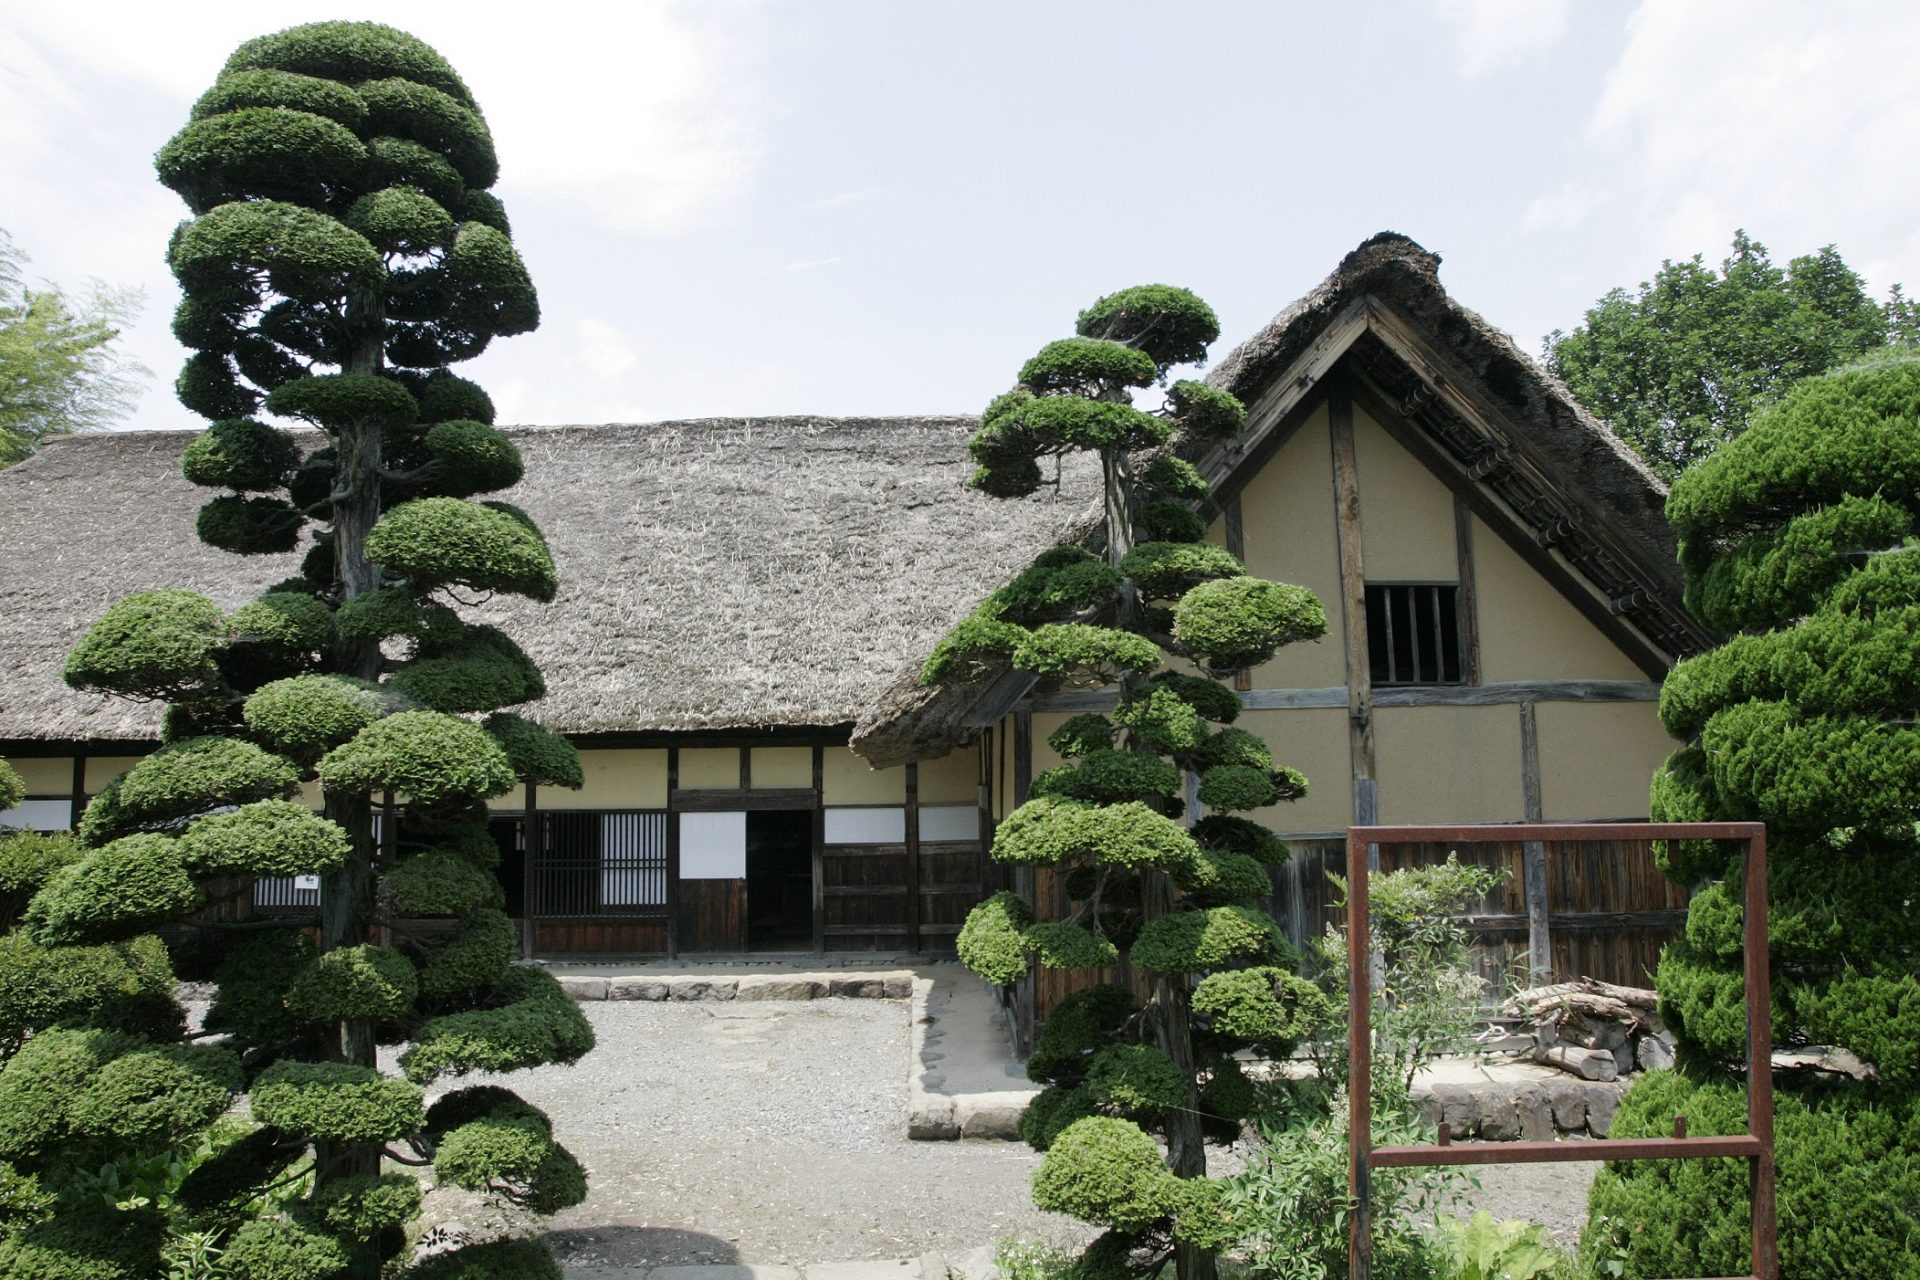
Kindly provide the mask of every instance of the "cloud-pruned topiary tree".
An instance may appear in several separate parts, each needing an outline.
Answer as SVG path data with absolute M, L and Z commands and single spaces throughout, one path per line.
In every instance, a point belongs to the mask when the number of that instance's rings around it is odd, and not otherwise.
M 1694 610 L 1730 638 L 1717 649 L 1678 664 L 1664 682 L 1659 713 L 1668 732 L 1685 743 L 1654 778 L 1651 807 L 1656 821 L 1761 820 L 1768 826 L 1773 1038 L 1778 1044 L 1841 1046 L 1873 1068 L 1871 1081 L 1810 1072 L 1781 1074 L 1776 1106 L 1782 1260 L 1785 1275 L 1920 1277 L 1920 978 L 1920 918 L 1913 909 L 1920 869 L 1920 751 L 1920 542 L 1920 358 L 1876 360 L 1799 384 L 1746 432 L 1679 478 L 1668 499 Z M 1694 890 L 1683 940 L 1666 948 L 1656 975 L 1663 1012 L 1683 1048 L 1678 1073 L 1647 1078 L 1627 1096 L 1615 1126 L 1619 1136 L 1659 1136 L 1683 1113 L 1696 1133 L 1743 1131 L 1746 1109 L 1739 1074 L 1746 1028 L 1741 958 L 1742 887 L 1737 857 L 1715 844 L 1691 842 L 1661 849 L 1662 869 Z M 1629 1275 L 1730 1274 L 1746 1266 L 1745 1172 L 1737 1161 L 1623 1163 L 1600 1175 L 1587 1242 L 1602 1254 L 1625 1249 Z
M 1021 1135 L 1047 1153 L 1035 1180 L 1036 1203 L 1109 1228 L 1082 1259 L 1093 1270 L 1158 1269 L 1172 1253 L 1182 1280 L 1211 1277 L 1214 1251 L 1236 1237 L 1217 1182 L 1206 1177 L 1205 1141 L 1232 1138 L 1253 1102 L 1253 1090 L 1231 1054 L 1246 1046 L 1283 1056 L 1326 1014 L 1322 993 L 1296 972 L 1299 958 L 1261 907 L 1272 891 L 1265 866 L 1288 855 L 1268 830 L 1242 815 L 1305 794 L 1306 778 L 1276 761 L 1260 737 L 1232 726 L 1242 703 L 1217 677 L 1268 660 L 1280 646 L 1321 636 L 1327 620 L 1307 590 L 1252 578 L 1232 555 L 1211 544 L 1191 504 L 1209 489 L 1175 444 L 1231 437 L 1245 417 L 1235 397 L 1196 381 L 1174 381 L 1157 413 L 1134 406 L 1131 391 L 1166 381 L 1171 367 L 1201 362 L 1219 330 L 1213 311 L 1189 291 L 1149 285 L 1106 296 L 1080 315 L 1075 337 L 1048 344 L 1021 370 L 1018 386 L 989 405 L 971 445 L 975 487 L 999 498 L 1025 496 L 1046 482 L 1041 462 L 1074 452 L 1095 454 L 1104 476 L 1104 557 L 1074 546 L 1053 549 L 988 599 L 938 646 L 924 672 L 929 683 L 970 678 L 1002 662 L 1038 677 L 1115 689 L 1114 710 L 1072 717 L 1048 741 L 1069 763 L 1045 773 L 995 833 L 991 856 L 1005 864 L 1056 869 L 1073 905 L 1063 919 L 1040 919 L 1020 896 L 1002 892 L 974 909 L 957 941 L 962 959 L 989 982 L 1011 983 L 1037 963 L 1066 971 L 1117 965 L 1150 978 L 1151 998 L 1143 1010 L 1121 986 L 1099 985 L 1068 998 L 1050 1017 L 1027 1068 L 1046 1087 L 1022 1116 Z M 1151 1133 L 1167 1139 L 1164 1161 Z
M 172 1192 L 173 1230 L 215 1231 L 228 1273 L 258 1277 L 377 1276 L 421 1197 L 415 1178 L 386 1162 L 432 1166 L 439 1180 L 550 1213 L 585 1196 L 584 1174 L 538 1111 L 500 1087 L 461 1089 L 426 1107 L 422 1090 L 441 1078 L 577 1060 L 593 1046 L 592 1031 L 550 974 L 514 965 L 518 938 L 502 907 L 485 803 L 521 782 L 578 787 L 579 761 L 566 741 L 503 709 L 544 695 L 539 672 L 508 635 L 459 616 L 462 593 L 554 596 L 554 567 L 534 522 L 504 503 L 474 500 L 519 480 L 522 462 L 481 388 L 447 369 L 537 322 L 536 295 L 508 236 L 489 131 L 461 78 L 424 42 L 378 24 L 329 21 L 244 43 L 155 162 L 195 215 L 174 233 L 169 261 L 185 292 L 173 329 L 193 352 L 178 381 L 181 402 L 213 421 L 182 455 L 187 479 L 219 491 L 199 513 L 200 538 L 239 555 L 306 550 L 301 573 L 229 613 L 191 590 L 154 590 L 114 603 L 72 652 L 64 674 L 74 688 L 166 704 L 162 746 L 96 795 L 79 825 L 84 854 L 46 879 L 0 948 L 9 1056 L 0 1074 L 0 1182 L 30 1181 L 39 1197 L 0 1247 L 0 1273 L 87 1276 L 155 1275 L 164 1232 L 140 1214 L 102 1215 L 79 1174 L 108 1162 L 189 1150 L 242 1092 L 258 1129 L 204 1161 Z M 217 1046 L 186 1040 L 167 953 L 150 933 L 263 876 L 320 875 L 320 919 L 200 926 L 196 943 L 219 988 L 206 1020 Z M 375 803 L 398 796 L 405 814 L 388 841 L 374 840 Z M 377 1069 L 375 1043 L 405 1044 L 398 1078 Z M 468 1275 L 458 1253 L 437 1260 L 435 1275 Z M 262 415 L 308 422 L 319 432 L 299 437 Z M 299 798 L 317 783 L 323 814 Z

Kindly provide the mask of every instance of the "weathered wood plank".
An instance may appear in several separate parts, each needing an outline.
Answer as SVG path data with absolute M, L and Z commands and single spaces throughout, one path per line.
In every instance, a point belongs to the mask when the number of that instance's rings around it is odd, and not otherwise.
M 902 888 L 908 898 L 909 945 L 912 950 L 919 950 L 922 907 L 920 890 L 921 852 L 919 837 L 919 784 L 917 763 L 908 763 L 905 767 L 905 829 L 906 883 Z
M 671 808 L 683 812 L 716 812 L 806 809 L 816 807 L 817 792 L 808 788 L 784 788 L 753 791 L 726 789 L 675 789 L 671 794 Z
M 1488 683 L 1476 686 L 1456 685 L 1411 686 L 1375 689 L 1370 697 L 1374 708 L 1513 705 L 1525 702 L 1657 702 L 1660 685 L 1641 681 L 1564 679 Z M 1349 706 L 1350 692 L 1345 686 L 1298 689 L 1254 689 L 1241 694 L 1242 705 L 1250 710 L 1324 709 Z M 1034 700 L 1034 709 L 1043 712 L 1107 711 L 1117 705 L 1117 694 L 1104 690 L 1065 691 Z
M 1548 877 L 1544 844 L 1538 840 L 1523 843 L 1523 879 L 1529 924 L 1528 937 L 1530 978 L 1537 985 L 1551 982 L 1553 961 L 1548 899 Z M 1543 813 L 1536 703 L 1526 700 L 1519 707 L 1522 771 L 1523 815 L 1527 822 L 1541 822 Z
M 1374 799 L 1375 761 L 1372 693 L 1365 606 L 1365 576 L 1362 550 L 1359 484 L 1351 394 L 1343 381 L 1332 383 L 1328 395 L 1331 446 L 1335 487 L 1335 511 L 1348 700 L 1350 758 L 1356 823 L 1369 823 L 1377 806 Z
M 1479 686 L 1482 681 L 1482 671 L 1478 621 L 1476 577 L 1473 550 L 1473 515 L 1464 498 L 1456 492 L 1453 496 L 1457 584 L 1456 602 L 1457 622 L 1461 653 L 1462 678 L 1468 687 Z

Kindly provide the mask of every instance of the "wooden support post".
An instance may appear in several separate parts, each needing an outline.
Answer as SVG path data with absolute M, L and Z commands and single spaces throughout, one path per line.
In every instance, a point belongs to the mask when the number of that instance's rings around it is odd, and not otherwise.
M 1247 555 L 1245 542 L 1243 513 L 1240 495 L 1236 492 L 1226 499 L 1222 514 L 1226 548 L 1228 552 L 1245 565 Z M 1241 668 L 1234 673 L 1233 686 L 1238 693 L 1252 690 L 1251 669 Z
M 1477 591 L 1473 549 L 1473 514 L 1464 497 L 1455 492 L 1453 502 L 1458 587 L 1456 594 L 1457 627 L 1460 644 L 1462 681 L 1469 686 L 1478 686 L 1483 682 L 1477 618 Z
M 1335 493 L 1335 509 L 1348 698 L 1354 820 L 1357 825 L 1372 825 L 1378 822 L 1369 648 L 1366 626 L 1365 585 L 1352 398 L 1349 390 L 1341 380 L 1330 385 L 1328 400 Z
M 1033 726 L 1031 705 L 1022 705 L 1014 711 L 1012 799 L 1013 806 L 1024 804 L 1029 797 L 1033 767 Z
M 812 814 L 812 904 L 814 951 L 822 954 L 825 949 L 825 909 L 824 852 L 825 842 L 824 819 L 824 747 L 817 743 L 812 746 L 812 783 L 814 794 Z
M 85 752 L 77 752 L 72 763 L 70 802 L 70 828 L 77 831 L 88 800 L 86 789 L 86 772 L 87 756 Z
M 750 791 L 752 787 L 751 764 L 752 749 L 748 746 L 740 746 L 739 751 L 739 789 L 743 792 Z
M 679 751 L 677 747 L 668 747 L 667 753 L 666 876 L 665 890 L 667 926 L 667 952 L 670 959 L 678 957 L 680 944 L 680 814 L 674 801 L 679 788 Z
M 922 922 L 919 803 L 918 763 L 908 763 L 905 767 L 905 882 L 908 914 L 907 919 L 909 950 L 917 954 L 921 949 L 921 926 Z
M 1543 842 L 1526 840 L 1523 844 L 1523 874 L 1528 926 L 1528 968 L 1530 985 L 1549 985 L 1554 980 L 1549 917 L 1548 875 Z M 1543 821 L 1543 813 L 1536 704 L 1530 700 L 1520 704 L 1523 805 L 1524 819 L 1531 824 Z
M 538 903 L 535 888 L 540 882 L 540 868 L 545 854 L 544 821 L 540 812 L 537 785 L 530 781 L 526 784 L 522 825 L 523 854 L 521 895 L 523 926 L 522 956 L 531 960 L 537 951 Z

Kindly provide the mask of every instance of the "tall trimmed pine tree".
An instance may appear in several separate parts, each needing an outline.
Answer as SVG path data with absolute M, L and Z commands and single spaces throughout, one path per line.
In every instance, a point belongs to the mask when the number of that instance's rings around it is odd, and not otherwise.
M 1236 1136 L 1254 1092 L 1231 1054 L 1248 1046 L 1282 1057 L 1329 1012 L 1320 990 L 1297 973 L 1299 958 L 1262 906 L 1272 891 L 1266 865 L 1286 858 L 1286 847 L 1244 814 L 1304 795 L 1306 782 L 1254 734 L 1232 726 L 1242 702 L 1218 677 L 1267 661 L 1283 645 L 1319 637 L 1327 625 L 1321 605 L 1307 590 L 1253 578 L 1229 552 L 1210 544 L 1192 505 L 1208 485 L 1176 446 L 1230 437 L 1245 420 L 1235 397 L 1196 381 L 1173 382 L 1158 413 L 1134 406 L 1133 391 L 1166 381 L 1170 368 L 1202 361 L 1219 328 L 1212 310 L 1185 289 L 1144 285 L 1103 298 L 1078 317 L 1077 336 L 1048 344 L 1021 369 L 1017 388 L 990 404 L 970 445 L 977 488 L 997 497 L 1022 497 L 1047 482 L 1041 462 L 1090 452 L 1102 468 L 1104 555 L 1070 546 L 1047 552 L 947 636 L 926 666 L 929 683 L 969 678 L 1003 662 L 1040 678 L 1113 690 L 1113 710 L 1070 718 L 1048 740 L 1068 763 L 1044 773 L 995 834 L 991 856 L 1003 864 L 1051 868 L 1063 877 L 1071 907 L 1061 919 L 1036 919 L 1034 906 L 1013 893 L 998 894 L 972 912 L 958 941 L 962 961 L 990 982 L 1012 983 L 1030 962 L 1067 971 L 1117 966 L 1148 981 L 1145 1007 L 1122 985 L 1098 985 L 1070 997 L 1051 1015 L 1027 1067 L 1045 1088 L 1022 1117 L 1021 1134 L 1046 1154 L 1033 1184 L 1038 1205 L 1108 1227 L 1081 1260 L 1088 1275 L 1156 1271 L 1172 1254 L 1182 1280 L 1208 1280 L 1215 1251 L 1240 1235 L 1206 1166 L 1205 1141 Z
M 1839 1046 L 1871 1069 L 1867 1079 L 1821 1069 L 1777 1072 L 1776 1127 L 1781 1258 L 1785 1276 L 1920 1279 L 1920 803 L 1920 415 L 1920 359 L 1884 359 L 1800 383 L 1746 432 L 1682 475 L 1667 499 L 1694 611 L 1730 639 L 1672 669 L 1661 690 L 1660 713 L 1667 731 L 1684 743 L 1653 780 L 1652 811 L 1656 821 L 1759 820 L 1768 826 L 1769 951 L 1775 1044 Z M 1659 849 L 1663 871 L 1694 889 L 1683 939 L 1665 949 L 1656 976 L 1662 1011 L 1681 1043 L 1679 1070 L 1644 1077 L 1625 1098 L 1613 1132 L 1620 1137 L 1664 1136 L 1682 1114 L 1696 1134 L 1745 1132 L 1741 869 L 1736 852 L 1707 841 Z M 1622 1162 L 1596 1181 L 1587 1243 L 1602 1259 L 1624 1252 L 1627 1276 L 1729 1275 L 1749 1267 L 1744 1161 Z
M 237 555 L 306 551 L 301 573 L 230 613 L 190 590 L 152 590 L 114 603 L 70 655 L 65 677 L 75 688 L 166 705 L 162 746 L 92 798 L 79 830 L 85 856 L 50 877 L 4 944 L 8 981 L 46 984 L 30 1009 L 17 1000 L 0 1081 L 0 1272 L 13 1276 L 153 1276 L 170 1232 L 213 1231 L 226 1273 L 266 1280 L 377 1276 L 420 1204 L 418 1179 L 388 1162 L 431 1166 L 438 1179 L 549 1213 L 585 1196 L 585 1176 L 539 1111 L 498 1086 L 460 1089 L 425 1107 L 422 1088 L 442 1078 L 576 1060 L 593 1046 L 590 1027 L 548 973 L 515 965 L 517 933 L 504 913 L 485 801 L 524 783 L 579 786 L 579 761 L 566 741 L 505 710 L 543 696 L 541 674 L 509 635 L 460 617 L 463 596 L 507 592 L 550 601 L 556 574 L 541 533 L 521 510 L 479 497 L 517 482 L 522 463 L 481 388 L 447 368 L 538 322 L 537 300 L 491 187 L 498 169 L 488 129 L 461 77 L 419 39 L 374 23 L 315 23 L 242 44 L 155 163 L 190 209 L 168 252 L 185 295 L 172 326 L 192 354 L 178 380 L 180 401 L 212 423 L 184 452 L 185 477 L 219 492 L 199 512 L 199 537 Z M 186 1036 L 166 952 L 154 936 L 261 877 L 320 874 L 319 919 L 208 926 L 180 954 L 212 955 L 211 1044 Z M 195 1168 L 165 1204 L 103 1210 L 94 1170 L 194 1149 L 242 1092 L 258 1127 Z M 542 1248 L 504 1241 L 453 1251 L 416 1270 L 422 1276 L 558 1275 Z M 376 805 L 396 796 L 405 812 L 395 831 L 375 840 Z M 399 1078 L 375 1065 L 379 1043 L 404 1045 Z M 265 420 L 266 414 L 319 428 L 304 439 Z M 314 783 L 325 798 L 321 814 L 300 797 Z

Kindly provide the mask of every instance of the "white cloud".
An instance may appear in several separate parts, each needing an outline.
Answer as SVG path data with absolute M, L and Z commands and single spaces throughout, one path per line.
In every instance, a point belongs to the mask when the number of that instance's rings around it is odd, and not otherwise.
M 636 365 L 636 356 L 626 335 L 613 325 L 595 318 L 585 318 L 576 324 L 576 335 L 578 344 L 577 361 L 602 379 L 614 379 Z
M 1461 73 L 1475 76 L 1544 50 L 1557 43 L 1567 30 L 1573 0 L 1435 0 L 1435 11 L 1442 24 L 1451 28 Z
M 837 256 L 826 257 L 792 262 L 775 269 L 775 273 L 789 273 L 805 271 L 838 263 L 845 259 Z
M 1579 182 L 1567 182 L 1551 194 L 1534 198 L 1523 212 L 1521 222 L 1522 229 L 1528 232 L 1558 232 L 1570 229 L 1587 219 L 1600 197 L 1590 184 Z
M 1625 200 L 1621 215 L 1639 225 L 1662 258 L 1723 251 L 1735 226 L 1744 227 L 1783 257 L 1832 242 L 1883 286 L 1894 278 L 1920 282 L 1920 239 L 1913 234 L 1914 209 L 1920 208 L 1920 172 L 1910 159 L 1920 148 L 1920 83 L 1910 64 L 1920 41 L 1920 8 L 1856 0 L 1807 5 L 1797 0 L 1646 0 L 1630 20 L 1627 45 L 1606 81 L 1592 120 L 1591 139 Z

